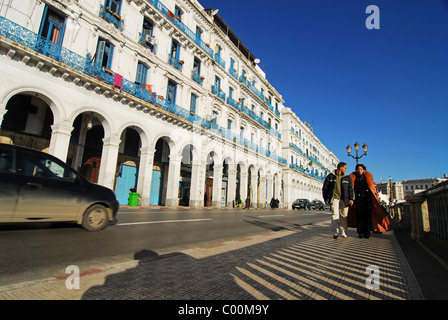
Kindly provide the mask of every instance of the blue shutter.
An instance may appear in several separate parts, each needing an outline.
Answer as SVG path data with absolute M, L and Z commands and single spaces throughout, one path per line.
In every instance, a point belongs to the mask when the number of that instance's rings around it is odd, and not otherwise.
M 110 45 L 109 50 L 109 54 L 106 67 L 107 69 L 111 69 L 112 61 L 113 60 L 114 46 L 112 45 Z
M 140 84 L 141 85 L 145 85 L 147 82 L 147 73 L 148 69 L 144 64 L 140 63 L 138 63 L 137 73 L 136 82 Z
M 97 53 L 95 63 L 97 66 L 101 66 L 103 60 L 106 43 L 106 41 L 102 40 L 101 39 L 98 43 Z
M 191 96 L 191 100 L 190 111 L 194 113 L 196 112 L 196 108 L 197 96 L 193 94 Z
M 142 64 L 140 63 L 138 63 L 137 72 L 136 83 L 137 81 L 140 85 L 142 82 L 141 80 L 142 76 L 142 72 L 143 72 L 142 68 Z

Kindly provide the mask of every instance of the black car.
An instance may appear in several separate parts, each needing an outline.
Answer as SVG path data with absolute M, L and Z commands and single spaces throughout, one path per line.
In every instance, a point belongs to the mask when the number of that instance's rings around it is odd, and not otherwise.
M 315 210 L 325 210 L 326 208 L 326 206 L 322 201 L 318 200 L 314 200 L 312 201 L 311 202 L 311 207 Z
M 306 209 L 310 210 L 311 206 L 311 204 L 309 200 L 307 199 L 296 199 L 292 204 L 292 209 Z
M 89 182 L 76 171 L 57 158 L 46 153 L 22 147 L 0 143 L 0 223 L 19 222 L 73 222 L 79 224 L 85 229 L 91 231 L 97 231 L 106 227 L 111 222 L 115 222 L 119 204 L 114 192 L 108 188 Z

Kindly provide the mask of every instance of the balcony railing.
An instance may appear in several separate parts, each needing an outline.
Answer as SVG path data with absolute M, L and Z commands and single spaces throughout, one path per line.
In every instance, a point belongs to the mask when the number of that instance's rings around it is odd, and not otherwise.
M 115 27 L 121 31 L 123 31 L 124 27 L 124 22 L 118 14 L 111 11 L 108 7 L 104 7 L 103 5 L 100 5 L 100 9 L 99 16 L 103 19 L 110 23 L 111 23 L 116 26 Z
M 231 75 L 237 80 L 238 80 L 238 75 L 237 71 L 235 71 L 231 66 L 228 71 L 230 74 Z
M 96 64 L 90 53 L 84 57 L 65 48 L 57 45 L 51 41 L 1 16 L 0 17 L 0 36 L 8 39 L 53 59 L 86 75 L 94 78 L 112 86 L 114 85 L 114 74 L 104 71 L 102 66 Z M 192 123 L 199 125 L 206 129 L 211 129 L 211 122 L 195 114 L 191 114 L 189 110 L 173 104 L 169 103 L 152 92 L 147 90 L 134 82 L 124 78 L 123 77 L 121 90 L 152 105 L 156 106 Z M 234 134 L 228 129 L 215 126 L 214 131 L 217 131 L 225 137 L 232 138 L 234 142 L 239 142 L 245 146 L 248 146 L 248 141 L 244 138 Z M 286 160 L 276 155 L 271 152 L 268 156 L 277 161 L 286 164 Z M 216 89 L 216 91 L 222 98 L 225 102 L 225 94 Z
M 211 90 L 213 94 L 217 95 L 218 97 L 224 101 L 226 101 L 226 95 L 221 89 L 216 86 L 212 86 Z
M 204 50 L 211 57 L 213 57 L 213 50 L 203 41 L 190 29 L 182 22 L 175 18 L 174 14 L 162 3 L 158 0 L 147 0 L 164 15 L 173 21 L 174 24 L 182 31 L 192 40 Z
M 299 171 L 308 176 L 319 180 L 324 181 L 325 179 L 323 173 L 320 173 L 316 170 L 312 169 L 311 173 L 309 169 L 305 169 L 296 165 L 297 164 L 291 164 L 290 163 L 289 168 Z
M 237 101 L 230 97 L 228 97 L 226 101 L 228 105 L 229 104 L 230 105 L 239 111 L 241 110 L 240 105 Z
M 171 56 L 173 55 L 169 55 L 168 59 L 168 63 L 173 66 L 178 70 L 181 72 L 182 72 L 183 66 L 183 61 L 179 60 L 176 59 L 178 58 Z
M 214 58 L 217 63 L 222 67 L 225 69 L 225 61 L 221 58 L 219 54 L 215 54 Z
M 203 85 L 204 79 L 204 78 L 199 75 L 195 70 L 192 70 L 192 79 L 196 82 L 201 85 Z
M 140 44 L 149 49 L 152 53 L 157 54 L 157 45 L 153 37 L 150 37 L 151 40 L 148 42 L 145 33 L 139 33 L 139 44 Z

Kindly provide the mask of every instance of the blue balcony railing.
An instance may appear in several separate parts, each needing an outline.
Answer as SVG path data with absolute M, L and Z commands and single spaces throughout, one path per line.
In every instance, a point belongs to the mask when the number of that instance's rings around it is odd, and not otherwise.
M 118 14 L 113 12 L 108 9 L 108 7 L 104 7 L 103 5 L 100 5 L 100 9 L 99 16 L 103 19 L 110 23 L 112 23 L 115 27 L 121 31 L 123 31 L 124 27 L 124 22 Z
M 208 54 L 212 57 L 213 57 L 213 50 L 203 41 L 190 29 L 182 22 L 178 20 L 170 10 L 158 0 L 148 0 L 150 3 L 164 15 L 172 20 L 176 26 L 198 45 Z
M 230 97 L 228 97 L 226 101 L 228 105 L 229 104 L 230 105 L 239 111 L 240 111 L 240 105 L 237 101 Z
M 245 76 L 241 75 L 239 79 L 240 82 L 244 84 L 248 87 L 250 87 L 250 83 L 249 82 Z
M 171 55 L 169 55 L 168 59 L 168 63 L 173 66 L 178 70 L 182 72 L 183 65 L 183 61 L 179 60 Z
M 237 71 L 235 71 L 231 66 L 228 71 L 230 74 L 231 75 L 237 80 L 238 80 L 238 75 Z
M 225 69 L 225 61 L 221 58 L 219 54 L 215 54 L 214 58 L 217 63 L 222 67 Z
M 226 99 L 226 95 L 221 89 L 216 86 L 212 86 L 211 90 L 213 94 L 217 95 L 219 98 L 225 101 Z
M 192 79 L 196 82 L 201 85 L 203 85 L 204 79 L 204 78 L 199 75 L 195 70 L 192 70 Z
M 139 44 L 140 44 L 149 49 L 152 53 L 157 54 L 157 45 L 154 40 L 150 40 L 149 43 L 146 38 L 146 34 L 140 32 L 139 35 Z M 152 37 L 149 39 L 153 39 Z

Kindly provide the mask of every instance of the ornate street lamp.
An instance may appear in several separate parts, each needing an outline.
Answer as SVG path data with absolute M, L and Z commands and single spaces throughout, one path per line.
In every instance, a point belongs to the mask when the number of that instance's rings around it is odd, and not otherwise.
M 356 152 L 356 156 L 351 155 L 351 152 L 352 148 L 349 144 L 346 148 L 348 155 L 355 159 L 356 159 L 356 164 L 358 164 L 358 160 L 364 156 L 365 155 L 367 155 L 368 146 L 365 143 L 362 147 L 362 148 L 364 152 L 365 153 L 360 156 L 358 156 L 359 147 L 360 147 L 359 143 L 357 141 L 354 145 L 355 150 Z

